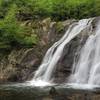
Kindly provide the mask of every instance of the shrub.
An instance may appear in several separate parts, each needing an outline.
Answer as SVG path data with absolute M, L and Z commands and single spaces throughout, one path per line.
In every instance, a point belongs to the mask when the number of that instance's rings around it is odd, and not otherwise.
M 14 3 L 10 8 L 7 14 L 4 19 L 3 18 L 0 22 L 0 42 L 11 45 L 12 46 L 21 46 L 21 45 L 25 46 L 29 45 L 27 46 L 33 46 L 31 45 L 36 43 L 36 42 L 35 38 L 37 37 L 33 36 L 33 40 L 31 36 L 28 36 L 28 37 L 23 33 L 27 32 L 26 28 L 20 25 L 16 18 L 17 7 Z
M 18 8 L 17 7 L 19 14 L 20 17 L 22 15 L 26 17 L 27 15 L 31 16 L 31 20 L 32 18 L 34 19 L 39 18 L 52 17 L 53 19 L 62 20 L 70 18 L 76 18 L 78 19 L 91 17 L 98 16 L 100 15 L 100 0 L 8 0 L 4 1 L 6 0 L 1 0 L 0 2 L 1 8 L 3 8 L 0 12 L 0 14 L 4 13 L 4 15 L 6 11 L 7 13 L 7 8 L 12 4 L 16 4 Z
M 71 18 L 74 18 L 79 19 L 91 17 L 100 16 L 100 0 L 0 0 L 0 36 L 0 44 L 2 44 L 2 48 L 3 47 L 7 47 L 6 46 L 10 47 L 15 46 L 15 44 L 19 46 L 32 46 L 32 45 L 37 43 L 38 41 L 36 34 L 35 34 L 28 36 L 24 34 L 28 32 L 28 29 L 25 28 L 27 27 L 21 26 L 19 22 L 25 20 L 35 20 L 38 18 L 39 20 L 43 18 L 50 17 L 54 20 L 63 20 Z M 4 45 L 5 43 L 5 46 L 3 46 Z

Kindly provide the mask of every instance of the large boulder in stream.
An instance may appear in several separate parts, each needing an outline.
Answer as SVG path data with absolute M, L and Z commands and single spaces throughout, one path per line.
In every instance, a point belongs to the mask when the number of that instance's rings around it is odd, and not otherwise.
M 51 21 L 51 20 L 52 19 L 48 18 L 42 21 L 30 22 L 32 21 L 27 21 L 22 25 L 27 25 L 33 28 L 32 31 L 36 32 L 37 33 L 39 37 L 39 41 L 38 44 L 34 45 L 33 44 L 33 48 L 16 48 L 12 49 L 9 53 L 2 55 L 2 57 L 0 59 L 0 82 L 23 82 L 27 80 L 31 80 L 34 75 L 35 72 L 38 68 L 41 63 L 44 56 L 49 47 L 55 42 L 59 40 L 64 34 L 68 28 L 71 24 L 77 21 L 78 20 L 69 20 L 58 22 Z M 91 33 L 90 34 L 88 30 L 82 32 L 73 39 L 72 38 L 71 42 L 66 45 L 64 49 L 64 52 L 61 58 L 58 63 L 55 71 L 52 77 L 53 77 L 55 82 L 60 83 L 66 81 L 68 77 L 71 72 L 72 67 L 74 60 L 74 58 L 78 56 L 80 50 L 84 44 L 86 40 Z M 99 19 L 100 21 L 100 17 L 96 18 L 95 18 L 92 23 L 92 28 L 94 32 L 96 24 L 97 23 Z

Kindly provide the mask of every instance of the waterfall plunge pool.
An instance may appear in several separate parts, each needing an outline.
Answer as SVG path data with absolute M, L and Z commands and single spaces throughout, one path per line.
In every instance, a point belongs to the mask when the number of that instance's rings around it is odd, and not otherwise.
M 18 83 L 12 84 L 14 83 L 5 84 L 1 84 L 0 87 L 0 100 L 82 100 L 80 99 L 85 100 L 100 100 L 100 88 L 95 86 L 82 85 L 74 84 L 68 84 L 56 85 L 52 84 L 54 85 L 44 86 L 35 86 L 31 84 L 28 82 L 26 83 Z

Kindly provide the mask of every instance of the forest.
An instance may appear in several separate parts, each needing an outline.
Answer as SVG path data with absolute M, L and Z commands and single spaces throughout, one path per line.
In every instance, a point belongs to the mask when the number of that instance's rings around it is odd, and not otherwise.
M 93 17 L 98 16 L 100 15 L 100 0 L 0 0 L 0 49 L 7 49 L 11 48 L 15 46 L 32 47 L 32 45 L 33 45 L 37 44 L 38 40 L 39 37 L 35 33 L 31 35 L 26 33 L 31 33 L 31 28 L 26 26 L 21 25 L 22 22 L 25 21 L 29 20 L 33 21 L 37 20 L 41 20 L 45 18 L 50 17 L 52 20 L 57 21 L 65 20 L 70 19 L 81 19 Z

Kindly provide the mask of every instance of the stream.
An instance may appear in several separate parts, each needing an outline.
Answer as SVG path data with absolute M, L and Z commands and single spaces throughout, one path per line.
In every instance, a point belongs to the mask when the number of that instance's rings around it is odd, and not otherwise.
M 79 86 L 71 85 L 63 85 L 65 84 L 59 85 L 48 86 L 42 87 L 37 87 L 30 85 L 27 83 L 10 83 L 8 84 L 1 84 L 0 87 L 0 100 L 100 100 L 100 89 L 98 87 L 94 87 L 82 85 L 83 86 L 79 85 L 81 86 L 77 85 Z

